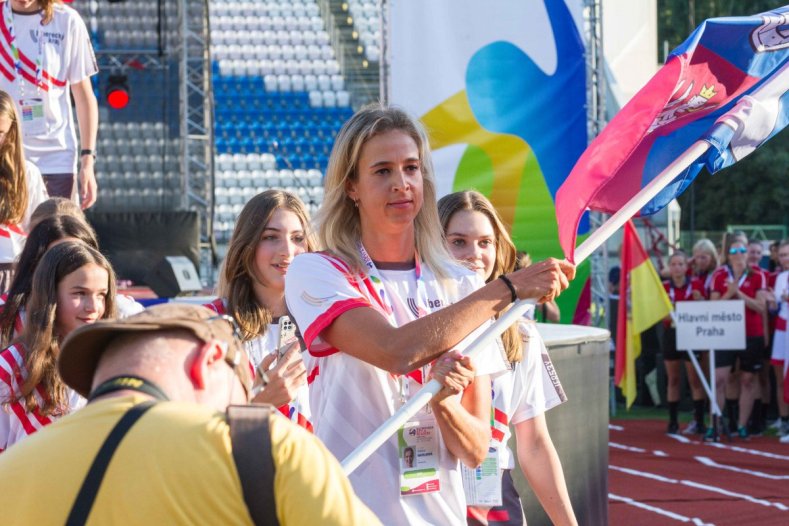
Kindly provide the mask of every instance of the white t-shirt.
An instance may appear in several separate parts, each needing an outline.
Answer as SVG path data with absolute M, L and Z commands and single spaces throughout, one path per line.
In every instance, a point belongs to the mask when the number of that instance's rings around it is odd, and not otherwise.
M 38 206 L 49 198 L 41 173 L 34 163 L 26 160 L 26 179 L 28 194 L 28 206 L 22 222 L 22 228 L 29 233 L 29 221 L 32 214 Z
M 28 205 L 23 220 L 22 224 L 0 224 L 0 263 L 14 263 L 16 259 L 22 251 L 27 237 L 27 228 L 30 216 L 37 206 L 48 198 L 45 186 L 41 175 L 35 165 L 26 161 L 26 180 L 28 192 Z
M 519 331 L 523 339 L 523 360 L 514 365 L 513 369 L 493 380 L 493 419 L 491 447 L 497 449 L 500 469 L 513 469 L 515 465 L 513 453 L 507 445 L 511 435 L 510 426 L 531 419 L 564 402 L 567 398 L 556 373 L 543 341 L 534 322 L 519 322 Z
M 62 4 L 55 4 L 53 20 L 48 24 L 41 27 L 41 13 L 13 13 L 13 29 L 15 36 L 15 46 L 19 49 L 22 79 L 18 79 L 18 73 L 12 58 L 10 30 L 4 16 L 0 17 L 0 88 L 8 93 L 17 103 L 17 110 L 21 113 L 20 99 L 43 98 L 43 109 L 47 127 L 46 131 L 34 134 L 26 133 L 23 125 L 23 142 L 25 149 L 25 157 L 37 165 L 43 174 L 76 173 L 77 159 L 77 143 L 70 97 L 70 84 L 77 83 L 97 73 L 98 69 L 87 28 L 78 13 L 72 8 Z M 38 90 L 35 85 L 36 71 L 35 63 L 39 55 L 38 34 L 43 36 L 42 85 Z
M 342 460 L 402 406 L 401 383 L 394 375 L 333 348 L 320 338 L 321 332 L 343 313 L 354 308 L 371 307 L 382 312 L 369 278 L 364 280 L 352 274 L 348 266 L 338 259 L 319 253 L 297 255 L 286 274 L 286 302 L 300 329 L 313 360 L 308 373 L 310 380 L 310 400 L 316 434 L 336 457 Z M 356 493 L 385 524 L 466 524 L 466 506 L 458 461 L 446 448 L 440 439 L 440 492 L 400 497 L 398 440 L 394 435 L 349 476 Z M 453 290 L 445 290 L 429 269 L 424 268 L 422 277 L 431 312 L 461 299 L 481 286 L 482 282 L 475 274 L 450 262 L 446 269 L 452 277 Z M 380 271 L 385 293 L 391 299 L 396 325 L 401 326 L 417 318 L 415 271 Z M 474 361 L 478 375 L 496 375 L 506 370 L 506 363 L 497 345 L 493 344 L 481 352 Z M 408 375 L 408 396 L 416 393 L 422 385 L 421 370 Z M 461 350 L 488 326 L 484 325 L 457 346 Z

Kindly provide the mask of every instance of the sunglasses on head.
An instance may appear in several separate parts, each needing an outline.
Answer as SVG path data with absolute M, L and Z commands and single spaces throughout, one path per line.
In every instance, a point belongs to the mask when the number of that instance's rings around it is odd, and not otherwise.
M 744 255 L 747 251 L 746 247 L 741 247 L 737 248 L 733 247 L 729 249 L 729 254 L 732 255 L 739 253 Z

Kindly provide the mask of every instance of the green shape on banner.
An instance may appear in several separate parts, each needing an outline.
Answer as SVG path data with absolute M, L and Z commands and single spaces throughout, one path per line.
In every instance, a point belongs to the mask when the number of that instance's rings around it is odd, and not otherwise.
M 453 183 L 453 192 L 456 192 L 472 188 L 487 196 L 491 194 L 493 188 L 494 174 L 492 161 L 482 148 L 474 145 L 469 145 L 464 152 L 460 160 Z
M 564 258 L 558 239 L 558 226 L 556 221 L 554 204 L 535 156 L 529 151 L 522 173 L 518 196 L 513 216 L 514 222 L 511 232 L 512 239 L 518 249 L 528 251 L 533 261 L 538 261 L 551 257 Z M 493 165 L 490 158 L 482 148 L 470 144 L 464 152 L 457 169 L 453 183 L 453 191 L 473 189 L 489 197 L 492 191 L 494 176 Z M 572 322 L 578 301 L 590 272 L 590 263 L 584 262 L 577 270 L 576 278 L 569 287 L 557 300 L 561 313 L 561 322 L 566 323 Z M 577 238 L 580 244 L 588 235 Z

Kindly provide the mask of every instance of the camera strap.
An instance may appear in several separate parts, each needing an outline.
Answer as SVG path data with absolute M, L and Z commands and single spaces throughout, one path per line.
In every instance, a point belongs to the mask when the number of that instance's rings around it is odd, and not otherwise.
M 124 437 L 132 427 L 156 402 L 152 401 L 146 401 L 134 406 L 125 413 L 108 435 L 96 456 L 85 478 L 66 521 L 67 526 L 80 526 L 86 523 L 109 464 L 117 448 Z

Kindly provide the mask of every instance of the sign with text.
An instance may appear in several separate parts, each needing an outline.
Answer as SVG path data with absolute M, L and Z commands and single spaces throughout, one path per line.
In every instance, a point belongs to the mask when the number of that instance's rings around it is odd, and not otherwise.
M 732 301 L 681 301 L 676 303 L 676 309 L 674 315 L 676 330 L 677 350 L 744 350 L 746 346 L 745 325 L 745 304 L 741 299 Z

